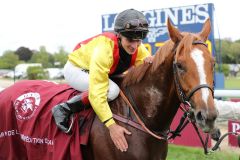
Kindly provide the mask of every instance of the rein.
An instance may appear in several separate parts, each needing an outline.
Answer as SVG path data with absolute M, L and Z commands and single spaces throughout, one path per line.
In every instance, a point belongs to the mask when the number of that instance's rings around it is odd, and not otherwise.
M 134 109 L 134 108 L 128 99 L 122 91 L 120 89 L 120 94 L 121 96 L 128 105 L 136 117 L 138 121 L 138 122 L 145 131 L 154 137 L 160 140 L 167 140 L 164 136 L 158 135 L 154 133 L 149 129 L 148 129 L 138 115 Z

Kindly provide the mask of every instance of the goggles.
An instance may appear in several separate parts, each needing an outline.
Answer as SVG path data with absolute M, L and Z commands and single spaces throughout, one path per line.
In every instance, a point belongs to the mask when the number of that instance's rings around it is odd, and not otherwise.
M 141 38 L 141 40 L 145 39 L 148 33 L 148 31 L 124 31 L 120 32 L 120 34 L 127 38 L 131 39 L 132 40 L 140 40 Z
M 135 30 L 139 29 L 143 29 L 148 30 L 148 26 L 149 26 L 147 21 L 143 19 L 134 19 L 129 21 L 125 24 L 124 29 L 125 30 L 133 30 L 137 29 Z

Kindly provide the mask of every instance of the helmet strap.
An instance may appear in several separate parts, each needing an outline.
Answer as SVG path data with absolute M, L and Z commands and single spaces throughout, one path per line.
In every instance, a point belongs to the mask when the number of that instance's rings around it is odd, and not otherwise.
M 121 45 L 121 40 L 122 36 L 118 31 L 117 36 L 118 41 Z
M 119 33 L 117 37 L 118 39 L 118 43 L 119 47 L 122 47 L 121 39 L 121 35 Z
M 120 36 L 121 36 L 119 32 L 118 31 L 116 35 L 118 40 L 119 38 L 120 40 Z

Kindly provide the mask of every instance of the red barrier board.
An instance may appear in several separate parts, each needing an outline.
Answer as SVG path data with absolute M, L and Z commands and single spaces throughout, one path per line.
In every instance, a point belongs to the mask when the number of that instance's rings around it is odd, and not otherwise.
M 231 98 L 230 101 L 235 102 L 240 102 L 240 98 Z
M 240 134 L 240 121 L 234 120 L 229 120 L 228 123 L 228 132 L 238 132 L 236 133 Z M 229 145 L 231 146 L 238 147 L 238 145 L 237 136 L 235 135 L 229 135 L 228 140 Z

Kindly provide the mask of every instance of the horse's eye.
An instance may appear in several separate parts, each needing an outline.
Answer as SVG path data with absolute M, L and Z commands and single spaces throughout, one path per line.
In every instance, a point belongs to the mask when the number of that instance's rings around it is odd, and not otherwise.
M 183 74 L 185 71 L 185 70 L 184 66 L 180 63 L 176 63 L 177 69 L 179 73 L 179 74 Z
M 176 64 L 178 69 L 180 70 L 184 70 L 182 64 L 180 63 L 178 63 Z

